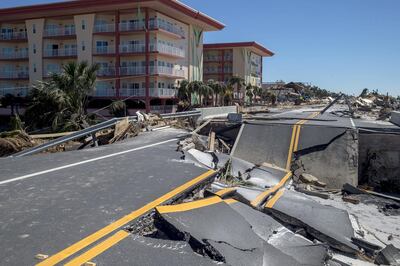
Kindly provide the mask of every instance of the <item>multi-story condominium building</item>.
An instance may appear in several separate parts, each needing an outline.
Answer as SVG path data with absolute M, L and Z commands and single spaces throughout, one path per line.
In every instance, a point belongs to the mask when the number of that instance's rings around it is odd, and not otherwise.
M 262 81 L 263 57 L 272 57 L 274 54 L 266 48 L 255 42 L 239 42 L 237 43 L 226 43 L 204 44 L 204 52 L 203 79 L 206 81 L 211 79 L 215 81 L 226 82 L 233 76 L 237 76 L 244 79 L 246 84 L 250 84 L 261 87 Z
M 50 74 L 60 72 L 63 65 L 72 60 L 99 64 L 98 79 L 93 97 L 100 100 L 128 98 L 139 101 L 146 110 L 150 111 L 152 105 L 159 106 L 171 103 L 175 96 L 175 88 L 181 80 L 202 80 L 203 32 L 221 30 L 225 25 L 175 0 L 84 0 L 5 9 L 0 9 L 0 95 L 7 93 L 21 96 L 25 96 L 32 85 L 41 80 L 46 80 Z

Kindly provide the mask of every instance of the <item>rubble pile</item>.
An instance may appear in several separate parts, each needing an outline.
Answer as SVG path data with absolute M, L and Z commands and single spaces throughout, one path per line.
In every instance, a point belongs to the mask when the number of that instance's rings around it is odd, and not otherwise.
M 270 158 L 279 158 L 274 150 L 268 150 L 272 157 L 266 156 L 260 163 L 237 157 L 238 141 L 246 132 L 242 126 L 239 133 L 233 125 L 222 125 L 208 120 L 188 137 L 179 142 L 178 151 L 182 152 L 184 160 L 218 172 L 214 182 L 196 197 L 183 201 L 157 207 L 153 215 L 153 233 L 147 237 L 162 237 L 176 241 L 186 241 L 196 253 L 218 262 L 233 265 L 385 265 L 400 265 L 400 244 L 398 223 L 387 230 L 391 233 L 383 241 L 377 224 L 375 228 L 367 227 L 368 222 L 357 210 L 367 207 L 374 210 L 374 215 L 383 215 L 398 222 L 400 214 L 399 198 L 357 187 L 347 183 L 341 188 L 331 188 L 329 183 L 306 171 L 296 171 L 296 154 L 287 168 Z M 324 138 L 312 141 L 320 141 L 319 150 L 326 146 Z M 333 134 L 340 129 L 329 129 Z M 329 140 L 327 146 L 333 141 Z

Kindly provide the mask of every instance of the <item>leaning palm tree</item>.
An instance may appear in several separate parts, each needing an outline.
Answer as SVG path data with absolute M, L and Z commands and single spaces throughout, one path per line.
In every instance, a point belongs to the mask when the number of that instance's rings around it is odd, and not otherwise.
M 200 98 L 200 104 L 203 106 L 207 106 L 210 98 L 211 95 L 212 97 L 213 92 L 212 88 L 206 84 L 202 83 L 201 87 L 200 88 L 200 94 L 199 92 Z
M 95 89 L 96 73 L 99 68 L 99 65 L 89 65 L 85 62 L 79 63 L 72 62 L 63 66 L 63 71 L 59 74 L 55 73 L 51 74 L 49 81 L 39 82 L 32 90 L 29 96 L 31 104 L 26 111 L 26 119 L 31 128 L 35 128 L 52 127 L 53 131 L 68 130 L 79 130 L 89 126 L 89 119 L 86 109 L 90 93 Z

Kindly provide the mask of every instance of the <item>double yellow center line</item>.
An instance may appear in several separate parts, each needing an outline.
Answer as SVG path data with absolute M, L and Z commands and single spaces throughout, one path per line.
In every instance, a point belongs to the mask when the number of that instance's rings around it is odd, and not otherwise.
M 291 166 L 293 154 L 294 152 L 298 151 L 299 140 L 300 136 L 301 126 L 305 124 L 309 119 L 313 119 L 314 118 L 320 114 L 320 112 L 315 112 L 311 114 L 305 119 L 298 121 L 293 127 L 290 145 L 289 148 L 287 162 L 286 166 L 286 170 L 289 171 L 291 170 Z M 275 189 L 271 192 L 266 194 L 268 196 L 273 193 L 275 193 L 275 195 L 270 199 L 269 199 L 265 205 L 266 208 L 272 208 L 274 205 L 284 193 L 284 188 L 281 187 L 284 185 L 281 185 Z
M 263 192 L 256 197 L 251 203 L 252 207 L 257 207 L 261 205 L 267 198 L 274 194 L 275 195 L 270 201 L 276 197 L 278 197 L 273 201 L 272 206 L 276 202 L 283 193 L 283 190 L 280 190 L 292 176 L 291 167 L 293 152 L 296 152 L 298 149 L 300 134 L 301 126 L 305 124 L 308 120 L 314 118 L 321 113 L 317 112 L 314 112 L 305 119 L 299 121 L 293 126 L 290 144 L 289 146 L 287 162 L 286 167 L 287 174 L 282 178 L 280 182 L 273 187 Z
M 47 266 L 54 265 L 60 262 L 111 233 L 116 230 L 153 209 L 159 205 L 169 200 L 170 200 L 193 187 L 213 177 L 217 172 L 210 170 L 203 174 L 180 186 L 174 189 L 166 194 L 125 216 L 90 235 L 72 245 L 52 256 L 42 262 L 37 264 L 37 266 Z M 108 245 L 112 243 L 117 239 L 121 240 L 128 235 L 126 235 L 120 231 L 109 241 L 105 243 L 103 242 L 101 247 L 95 247 L 97 252 Z M 80 265 L 86 262 L 86 260 L 80 264 L 75 259 L 65 265 Z

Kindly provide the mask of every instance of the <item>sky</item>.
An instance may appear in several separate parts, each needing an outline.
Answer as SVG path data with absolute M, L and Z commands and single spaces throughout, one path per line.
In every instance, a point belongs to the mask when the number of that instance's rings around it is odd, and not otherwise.
M 357 95 L 361 92 L 363 88 L 376 89 L 383 93 L 400 96 L 400 0 L 241 0 L 182 0 L 182 2 L 222 22 L 227 26 L 223 31 L 206 33 L 205 38 L 205 43 L 247 41 L 257 41 L 275 53 L 273 57 L 264 59 L 263 80 L 268 82 L 278 80 L 308 82 L 325 89 Z M 59 2 L 55 0 L 0 0 L 0 8 L 51 2 Z

